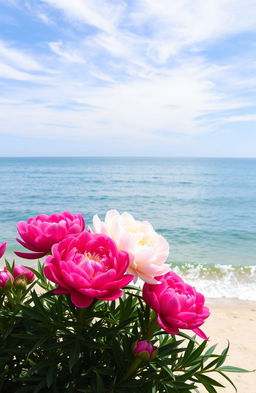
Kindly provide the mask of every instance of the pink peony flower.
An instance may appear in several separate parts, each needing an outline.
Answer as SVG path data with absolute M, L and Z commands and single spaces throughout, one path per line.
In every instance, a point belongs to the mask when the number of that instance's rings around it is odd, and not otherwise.
M 149 341 L 143 340 L 141 341 L 137 341 L 134 346 L 133 351 L 134 354 L 139 357 L 143 360 L 150 360 L 152 357 L 154 352 L 154 348 L 151 342 Z
M 53 292 L 57 294 L 70 294 L 72 302 L 78 307 L 87 307 L 92 303 L 94 299 L 109 300 L 113 300 L 121 296 L 122 292 L 120 288 L 124 287 L 133 279 L 133 275 L 125 274 L 127 268 L 129 263 L 129 257 L 127 253 L 118 251 L 114 242 L 107 236 L 84 232 L 75 237 L 69 237 L 52 247 L 52 255 L 47 257 L 44 273 L 47 278 L 58 285 L 57 289 Z
M 4 288 L 13 281 L 13 276 L 8 272 L 4 271 L 0 271 L 0 288 Z
M 157 278 L 161 283 L 157 285 L 144 284 L 143 291 L 143 297 L 147 305 L 153 309 L 157 314 L 157 320 L 159 325 L 167 332 L 171 334 L 175 334 L 179 333 L 179 329 L 190 329 L 203 339 L 207 339 L 207 338 L 203 331 L 199 328 L 210 314 L 209 309 L 204 306 L 204 296 L 200 293 L 196 292 L 196 289 L 185 283 L 175 272 L 170 272 L 162 276 Z
M 35 277 L 34 273 L 30 270 L 23 266 L 18 265 L 14 265 L 13 273 L 13 277 L 15 278 L 19 276 L 23 276 L 28 283 L 34 282 L 33 281 Z M 4 270 L 6 273 L 8 271 L 6 267 L 5 266 Z
M 130 262 L 128 272 L 134 274 L 135 278 L 140 277 L 144 282 L 155 284 L 157 283 L 156 276 L 162 275 L 169 271 L 170 267 L 165 263 L 169 254 L 169 246 L 167 241 L 160 235 L 155 232 L 151 224 L 146 221 L 136 221 L 133 216 L 127 212 L 120 214 L 115 210 L 109 210 L 105 217 L 105 221 L 101 221 L 96 214 L 93 218 L 93 229 L 95 233 L 99 233 L 106 234 L 114 240 L 119 250 L 124 250 L 128 252 L 130 256 Z
M 33 251 L 33 253 L 14 252 L 16 255 L 24 258 L 35 259 L 43 257 L 50 251 L 53 244 L 57 243 L 70 235 L 75 235 L 81 233 L 85 227 L 85 223 L 81 214 L 74 215 L 69 212 L 65 211 L 61 213 L 56 213 L 49 216 L 43 214 L 34 218 L 30 218 L 27 222 L 23 221 L 19 222 L 17 227 L 20 237 L 24 240 L 16 239 L 19 243 L 29 250 Z
M 7 242 L 2 242 L 4 243 L 0 244 L 0 258 L 3 256 L 6 250 L 6 248 Z

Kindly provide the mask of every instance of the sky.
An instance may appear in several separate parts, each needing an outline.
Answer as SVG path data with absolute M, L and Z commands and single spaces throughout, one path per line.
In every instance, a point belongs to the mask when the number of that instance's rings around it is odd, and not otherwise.
M 171 156 L 256 157 L 256 0 L 37 0 L 0 0 L 0 156 Z

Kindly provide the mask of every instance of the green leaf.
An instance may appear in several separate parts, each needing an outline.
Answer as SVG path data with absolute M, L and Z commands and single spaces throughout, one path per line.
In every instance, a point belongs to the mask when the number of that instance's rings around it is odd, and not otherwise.
M 43 387 L 44 389 L 45 385 L 45 380 L 42 380 L 37 386 L 34 390 L 33 393 L 37 393 L 41 391 Z
M 52 385 L 55 380 L 56 376 L 56 368 L 55 363 L 52 363 L 46 375 L 46 385 L 48 389 Z
M 68 365 L 69 363 L 69 370 L 71 371 L 79 359 L 80 351 L 80 343 L 77 339 L 73 344 L 71 350 Z
M 203 369 L 205 371 L 210 369 L 214 366 L 219 362 L 219 358 L 217 355 L 217 358 L 216 358 L 205 366 Z
M 234 388 L 237 393 L 237 389 L 235 385 L 231 379 L 226 375 L 222 372 L 218 370 L 218 373 L 224 377 Z
M 169 367 L 165 365 L 161 364 L 163 365 L 161 365 L 163 370 L 170 376 L 172 380 L 175 380 L 175 377 L 173 373 Z
M 230 347 L 229 341 L 228 344 L 226 348 L 224 349 L 219 357 L 219 361 L 217 363 L 217 367 L 220 367 L 224 362 L 226 360 L 227 354 L 229 350 L 229 345 Z
M 217 346 L 217 344 L 216 344 L 212 346 L 205 352 L 204 356 L 207 358 L 208 356 L 208 358 L 211 357 L 211 356 L 216 348 Z
M 241 368 L 230 366 L 221 366 L 223 367 L 219 367 L 215 370 L 217 371 L 228 372 L 243 373 L 246 373 L 251 372 L 251 371 Z
M 180 344 L 185 340 L 179 340 L 174 342 L 173 342 L 169 344 L 163 345 L 158 348 L 158 355 L 161 356 L 171 355 L 173 353 L 172 351 Z M 182 350 L 185 350 L 185 348 L 182 348 Z
M 208 376 L 197 373 L 196 376 L 199 381 L 201 382 L 205 381 L 204 382 L 209 384 L 213 386 L 221 387 L 225 387 L 222 384 L 217 381 L 213 379 Z
M 196 375 L 197 378 L 199 382 L 203 384 L 206 389 L 209 393 L 217 393 L 216 389 L 210 384 L 209 383 L 204 377 L 205 376 L 200 375 Z
M 101 377 L 96 370 L 94 371 L 96 375 L 96 393 L 105 393 L 104 383 Z
M 195 344 L 195 342 L 191 340 L 190 340 L 188 345 L 185 351 L 185 353 L 183 357 L 183 358 L 180 359 L 180 363 L 182 363 L 184 365 L 192 352 L 194 348 Z
M 200 360 L 199 358 L 201 354 L 205 348 L 207 341 L 203 341 L 198 347 L 198 348 L 190 353 L 188 357 L 186 353 L 183 361 L 183 365 L 191 364 L 194 360 Z

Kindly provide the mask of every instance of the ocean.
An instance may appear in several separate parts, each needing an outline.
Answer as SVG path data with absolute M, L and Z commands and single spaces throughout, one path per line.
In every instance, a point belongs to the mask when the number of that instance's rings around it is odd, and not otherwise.
M 108 209 L 116 209 L 120 212 L 128 211 L 138 219 L 150 221 L 158 233 L 162 234 L 170 244 L 169 262 L 174 270 L 208 297 L 215 298 L 224 297 L 251 300 L 256 300 L 256 159 L 208 158 L 58 158 L 0 158 L 0 242 L 8 241 L 8 259 L 14 259 L 13 251 L 22 249 L 15 240 L 17 236 L 16 228 L 17 222 L 42 213 L 49 214 L 66 210 L 76 213 L 82 213 L 88 225 L 91 225 L 93 215 L 98 214 L 102 219 Z

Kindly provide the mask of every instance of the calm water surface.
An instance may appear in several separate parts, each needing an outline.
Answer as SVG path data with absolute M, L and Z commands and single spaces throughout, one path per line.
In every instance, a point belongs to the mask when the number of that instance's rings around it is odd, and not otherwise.
M 136 218 L 150 221 L 158 232 L 167 238 L 171 246 L 170 261 L 177 270 L 182 272 L 192 281 L 199 281 L 208 288 L 213 279 L 215 288 L 211 288 L 211 297 L 218 294 L 237 297 L 251 298 L 251 292 L 256 295 L 255 267 L 256 263 L 256 159 L 140 158 L 0 158 L 0 241 L 9 241 L 9 254 L 15 249 L 21 249 L 15 243 L 17 222 L 42 213 L 48 214 L 69 209 L 73 213 L 82 212 L 89 226 L 96 212 L 102 219 L 108 209 L 131 212 Z M 232 291 L 224 288 L 224 280 L 227 287 L 227 281 Z M 217 288 L 220 283 L 223 288 Z

